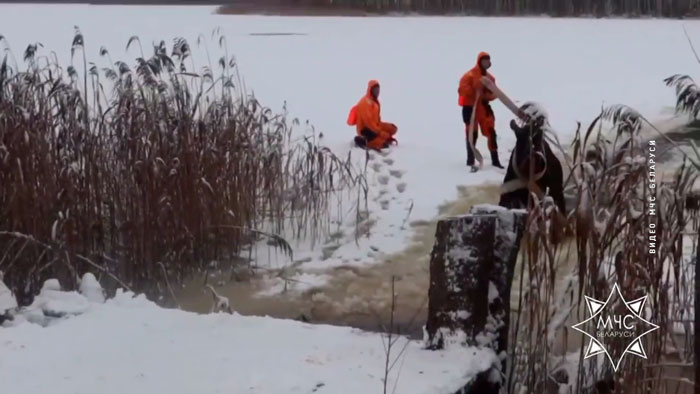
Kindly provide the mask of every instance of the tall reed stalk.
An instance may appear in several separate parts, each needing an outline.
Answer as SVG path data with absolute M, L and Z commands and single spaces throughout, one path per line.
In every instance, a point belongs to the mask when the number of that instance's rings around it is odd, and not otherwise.
M 590 125 L 585 133 L 577 131 L 569 152 L 562 152 L 571 170 L 567 185 L 573 202 L 567 224 L 571 236 L 562 242 L 551 242 L 564 231 L 555 225 L 553 203 L 549 198 L 538 200 L 533 196 L 522 252 L 520 281 L 512 286 L 520 291 L 521 300 L 515 312 L 508 388 L 509 393 L 539 392 L 604 393 L 614 383 L 615 393 L 675 393 L 678 388 L 693 390 L 693 382 L 684 380 L 672 372 L 672 366 L 688 367 L 693 365 L 691 315 L 694 293 L 693 256 L 697 253 L 698 229 L 696 182 L 700 173 L 695 160 L 687 161 L 672 173 L 662 175 L 657 163 L 657 188 L 650 188 L 648 143 L 639 132 L 645 119 L 624 105 L 605 109 Z M 616 373 L 603 355 L 583 360 L 588 339 L 569 327 L 588 318 L 584 295 L 600 300 L 606 300 L 616 282 L 627 301 L 648 295 L 644 316 L 661 328 L 644 337 L 647 360 L 627 354 Z M 657 254 L 649 254 L 649 223 L 655 223 Z M 624 350 L 620 342 L 611 342 L 611 355 L 617 360 Z M 653 215 L 649 208 L 650 191 L 655 191 L 656 209 Z M 608 133 L 603 128 L 604 120 L 613 126 Z M 660 135 L 656 142 L 665 141 Z M 571 354 L 571 347 L 579 350 Z
M 77 28 L 70 52 L 74 57 L 82 52 L 81 66 L 62 68 L 54 56 L 41 55 L 41 44 L 29 45 L 24 54 L 24 70 L 9 62 L 7 54 L 0 65 L 0 270 L 23 304 L 29 301 L 44 279 L 54 277 L 74 289 L 79 275 L 88 270 L 95 272 L 111 287 L 122 286 L 156 297 L 167 295 L 166 282 L 179 283 L 214 259 L 235 259 L 243 248 L 267 235 L 271 245 L 292 254 L 285 237 L 321 237 L 329 230 L 329 212 L 343 193 L 360 196 L 355 190 L 364 184 L 348 160 L 340 159 L 320 143 L 314 132 L 292 133 L 298 121 L 288 121 L 286 113 L 276 114 L 244 91 L 235 61 L 227 53 L 223 36 L 218 41 L 223 54 L 215 71 L 211 65 L 195 71 L 189 42 L 178 37 L 169 49 L 163 41 L 153 46 L 150 58 L 141 50 L 133 68 L 123 61 L 114 61 L 105 47 L 99 53 L 108 66 L 102 68 L 87 60 L 84 50 L 84 37 Z M 142 45 L 136 36 L 127 45 Z

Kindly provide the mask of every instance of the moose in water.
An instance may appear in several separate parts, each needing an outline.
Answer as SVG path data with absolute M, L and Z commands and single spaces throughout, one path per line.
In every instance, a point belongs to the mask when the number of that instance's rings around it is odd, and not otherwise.
M 547 196 L 551 197 L 562 215 L 566 215 L 563 188 L 563 170 L 560 161 L 554 154 L 544 135 L 547 123 L 547 117 L 543 110 L 537 105 L 533 103 L 526 103 L 519 108 L 527 117 L 529 121 L 520 126 L 514 119 L 509 123 L 516 137 L 516 144 L 511 154 L 501 191 L 499 205 L 511 209 L 529 209 L 528 204 L 530 193 L 534 193 L 540 200 Z

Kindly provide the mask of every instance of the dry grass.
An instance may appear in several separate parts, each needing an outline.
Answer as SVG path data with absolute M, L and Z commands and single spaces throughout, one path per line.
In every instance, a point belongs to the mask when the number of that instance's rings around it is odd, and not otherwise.
M 580 334 L 566 328 L 567 316 L 578 323 L 587 317 L 583 295 L 605 300 L 616 282 L 626 299 L 631 300 L 648 295 L 648 319 L 662 328 L 644 338 L 648 360 L 626 355 L 619 372 L 614 373 L 607 362 L 601 363 L 601 357 L 582 359 L 589 340 L 581 341 L 577 363 L 578 376 L 568 376 L 576 393 L 596 393 L 596 382 L 615 380 L 617 393 L 671 393 L 678 385 L 669 385 L 668 369 L 648 365 L 663 366 L 669 362 L 669 349 L 688 349 L 673 356 L 676 361 L 692 365 L 693 357 L 687 345 L 692 342 L 688 313 L 692 304 L 694 284 L 692 265 L 683 247 L 691 246 L 694 254 L 697 249 L 698 231 L 697 207 L 688 206 L 699 173 L 697 167 L 686 163 L 675 171 L 672 179 L 662 180 L 659 172 L 657 189 L 650 189 L 647 144 L 639 135 L 642 117 L 625 106 L 606 109 L 584 133 L 577 132 L 568 157 L 571 170 L 568 186 L 579 198 L 566 223 L 573 234 L 573 242 L 552 243 L 552 237 L 562 230 L 555 225 L 552 200 L 534 201 L 524 243 L 521 282 L 513 284 L 520 287 L 521 302 L 515 324 L 508 392 L 542 392 L 553 383 L 552 373 L 564 366 L 564 355 L 555 353 L 554 336 L 563 336 L 565 342 Z M 567 256 L 575 256 L 577 263 L 566 281 L 556 276 Z M 657 230 L 657 255 L 648 254 L 649 223 L 655 223 Z M 648 207 L 650 192 L 656 196 L 656 215 L 650 215 Z M 603 120 L 613 125 L 610 133 L 602 132 Z M 612 350 L 614 357 L 619 356 L 624 349 L 615 344 Z M 678 336 L 670 335 L 680 324 L 684 329 Z M 685 338 L 684 343 L 674 343 L 678 337 Z M 681 386 L 692 384 L 682 381 Z
M 128 287 L 155 297 L 168 296 L 167 281 L 179 283 L 214 259 L 232 259 L 253 242 L 268 236 L 270 245 L 291 254 L 291 248 L 281 236 L 315 238 L 324 235 L 329 227 L 328 213 L 345 192 L 359 199 L 365 180 L 352 169 L 348 159 L 340 159 L 321 144 L 312 128 L 302 137 L 293 136 L 292 129 L 300 123 L 288 120 L 285 113 L 275 114 L 244 91 L 235 61 L 227 54 L 225 37 L 217 37 L 222 55 L 215 69 L 212 63 L 196 71 L 187 40 L 177 38 L 169 49 L 163 41 L 153 47 L 150 58 L 141 53 L 133 69 L 124 61 L 113 62 L 106 48 L 99 51 L 106 68 L 88 61 L 83 49 L 84 36 L 77 30 L 70 50 L 77 67 L 61 68 L 54 55 L 41 56 L 41 45 L 30 45 L 24 53 L 24 70 L 6 55 L 0 66 L 0 252 L 0 270 L 5 272 L 5 281 L 25 303 L 45 278 L 57 277 L 65 287 L 75 288 L 79 273 L 96 271 L 108 286 Z M 137 37 L 131 37 L 127 46 L 141 45 Z

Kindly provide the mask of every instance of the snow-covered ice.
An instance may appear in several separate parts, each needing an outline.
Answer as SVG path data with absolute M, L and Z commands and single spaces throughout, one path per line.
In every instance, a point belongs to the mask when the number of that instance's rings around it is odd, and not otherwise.
M 174 394 L 255 393 L 265 394 L 310 393 L 377 393 L 382 391 L 385 356 L 381 335 L 362 332 L 351 328 L 307 324 L 289 320 L 222 314 L 203 315 L 160 308 L 143 297 L 121 292 L 104 304 L 94 304 L 83 314 L 59 321 L 47 327 L 26 323 L 0 329 L 0 380 L 6 393 L 102 394 L 119 393 L 143 394 L 162 393 Z M 457 348 L 440 351 L 423 350 L 421 341 L 411 341 L 402 357 L 389 376 L 389 389 L 398 384 L 397 393 L 446 394 L 455 392 L 477 373 L 488 369 L 496 357 L 489 349 Z M 399 340 L 392 351 L 392 362 L 406 342 Z
M 492 70 L 500 87 L 517 103 L 538 102 L 548 113 L 551 126 L 566 145 L 580 120 L 584 127 L 599 113 L 602 105 L 623 103 L 634 107 L 651 120 L 669 117 L 665 111 L 675 103 L 674 90 L 663 85 L 663 78 L 675 73 L 696 74 L 697 65 L 683 32 L 684 26 L 692 38 L 700 38 L 700 21 L 690 20 L 633 20 L 531 18 L 456 18 L 422 17 L 388 18 L 280 17 L 213 15 L 213 7 L 166 7 L 3 5 L 0 14 L 0 29 L 18 58 L 28 43 L 41 42 L 46 50 L 54 50 L 64 65 L 69 64 L 74 24 L 84 33 L 88 57 L 102 67 L 106 60 L 97 55 L 101 45 L 109 49 L 113 59 L 132 59 L 140 55 L 137 46 L 125 52 L 126 43 L 133 34 L 139 36 L 147 54 L 150 43 L 184 36 L 192 45 L 198 70 L 208 63 L 204 48 L 196 44 L 202 34 L 214 62 L 221 53 L 210 33 L 220 26 L 230 53 L 235 56 L 246 85 L 262 102 L 279 111 L 285 103 L 291 116 L 310 121 L 325 143 L 344 158 L 355 130 L 345 124 L 348 111 L 365 92 L 367 80 L 377 78 L 381 84 L 382 118 L 397 124 L 399 145 L 385 155 L 371 153 L 368 174 L 370 193 L 367 220 L 360 224 L 369 230 L 369 236 L 354 240 L 354 215 L 346 208 L 335 237 L 311 250 L 308 243 L 293 244 L 300 271 L 376 263 L 404 249 L 413 234 L 409 222 L 434 219 L 441 204 L 458 198 L 457 186 L 501 182 L 504 172 L 487 165 L 475 175 L 466 171 L 464 129 L 457 101 L 457 84 L 462 74 L 474 65 L 477 52 L 487 50 L 493 58 Z M 502 104 L 494 104 L 501 160 L 506 160 L 515 140 L 508 126 L 512 116 Z M 259 264 L 279 268 L 292 262 L 282 254 L 268 254 L 263 244 L 257 254 Z M 364 152 L 354 151 L 355 161 L 363 165 Z M 476 142 L 481 152 L 487 153 L 483 136 Z M 300 33 L 295 35 L 256 35 L 267 32 Z M 106 29 L 115 24 L 119 29 Z

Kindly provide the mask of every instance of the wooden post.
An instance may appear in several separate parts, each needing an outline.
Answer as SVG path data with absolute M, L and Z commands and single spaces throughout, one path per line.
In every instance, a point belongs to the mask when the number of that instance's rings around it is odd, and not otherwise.
M 435 350 L 454 345 L 489 347 L 503 360 L 501 370 L 505 372 L 505 356 L 508 346 L 510 307 L 510 291 L 519 248 L 526 220 L 526 210 L 510 210 L 494 205 L 479 205 L 472 208 L 467 215 L 447 218 L 438 222 L 434 247 L 431 254 L 428 317 L 426 325 L 426 346 Z M 494 390 L 493 385 L 487 390 Z M 484 376 L 477 380 L 485 380 Z
M 496 217 L 492 215 L 470 215 L 448 218 L 438 222 L 435 245 L 431 254 L 428 316 L 426 327 L 428 344 L 431 349 L 442 349 L 454 343 L 476 346 L 475 337 L 486 326 L 488 281 L 481 279 L 487 277 L 488 262 L 493 261 L 493 247 L 496 223 Z
M 515 267 L 527 218 L 526 210 L 510 210 L 494 205 L 477 205 L 470 210 L 470 214 L 477 215 L 493 215 L 497 217 L 493 248 L 494 252 L 493 261 L 488 272 L 489 283 L 495 287 L 495 293 L 490 289 L 488 303 L 489 317 L 494 320 L 496 339 L 493 347 L 498 355 L 508 351 L 508 345 L 510 314 L 510 296 Z

